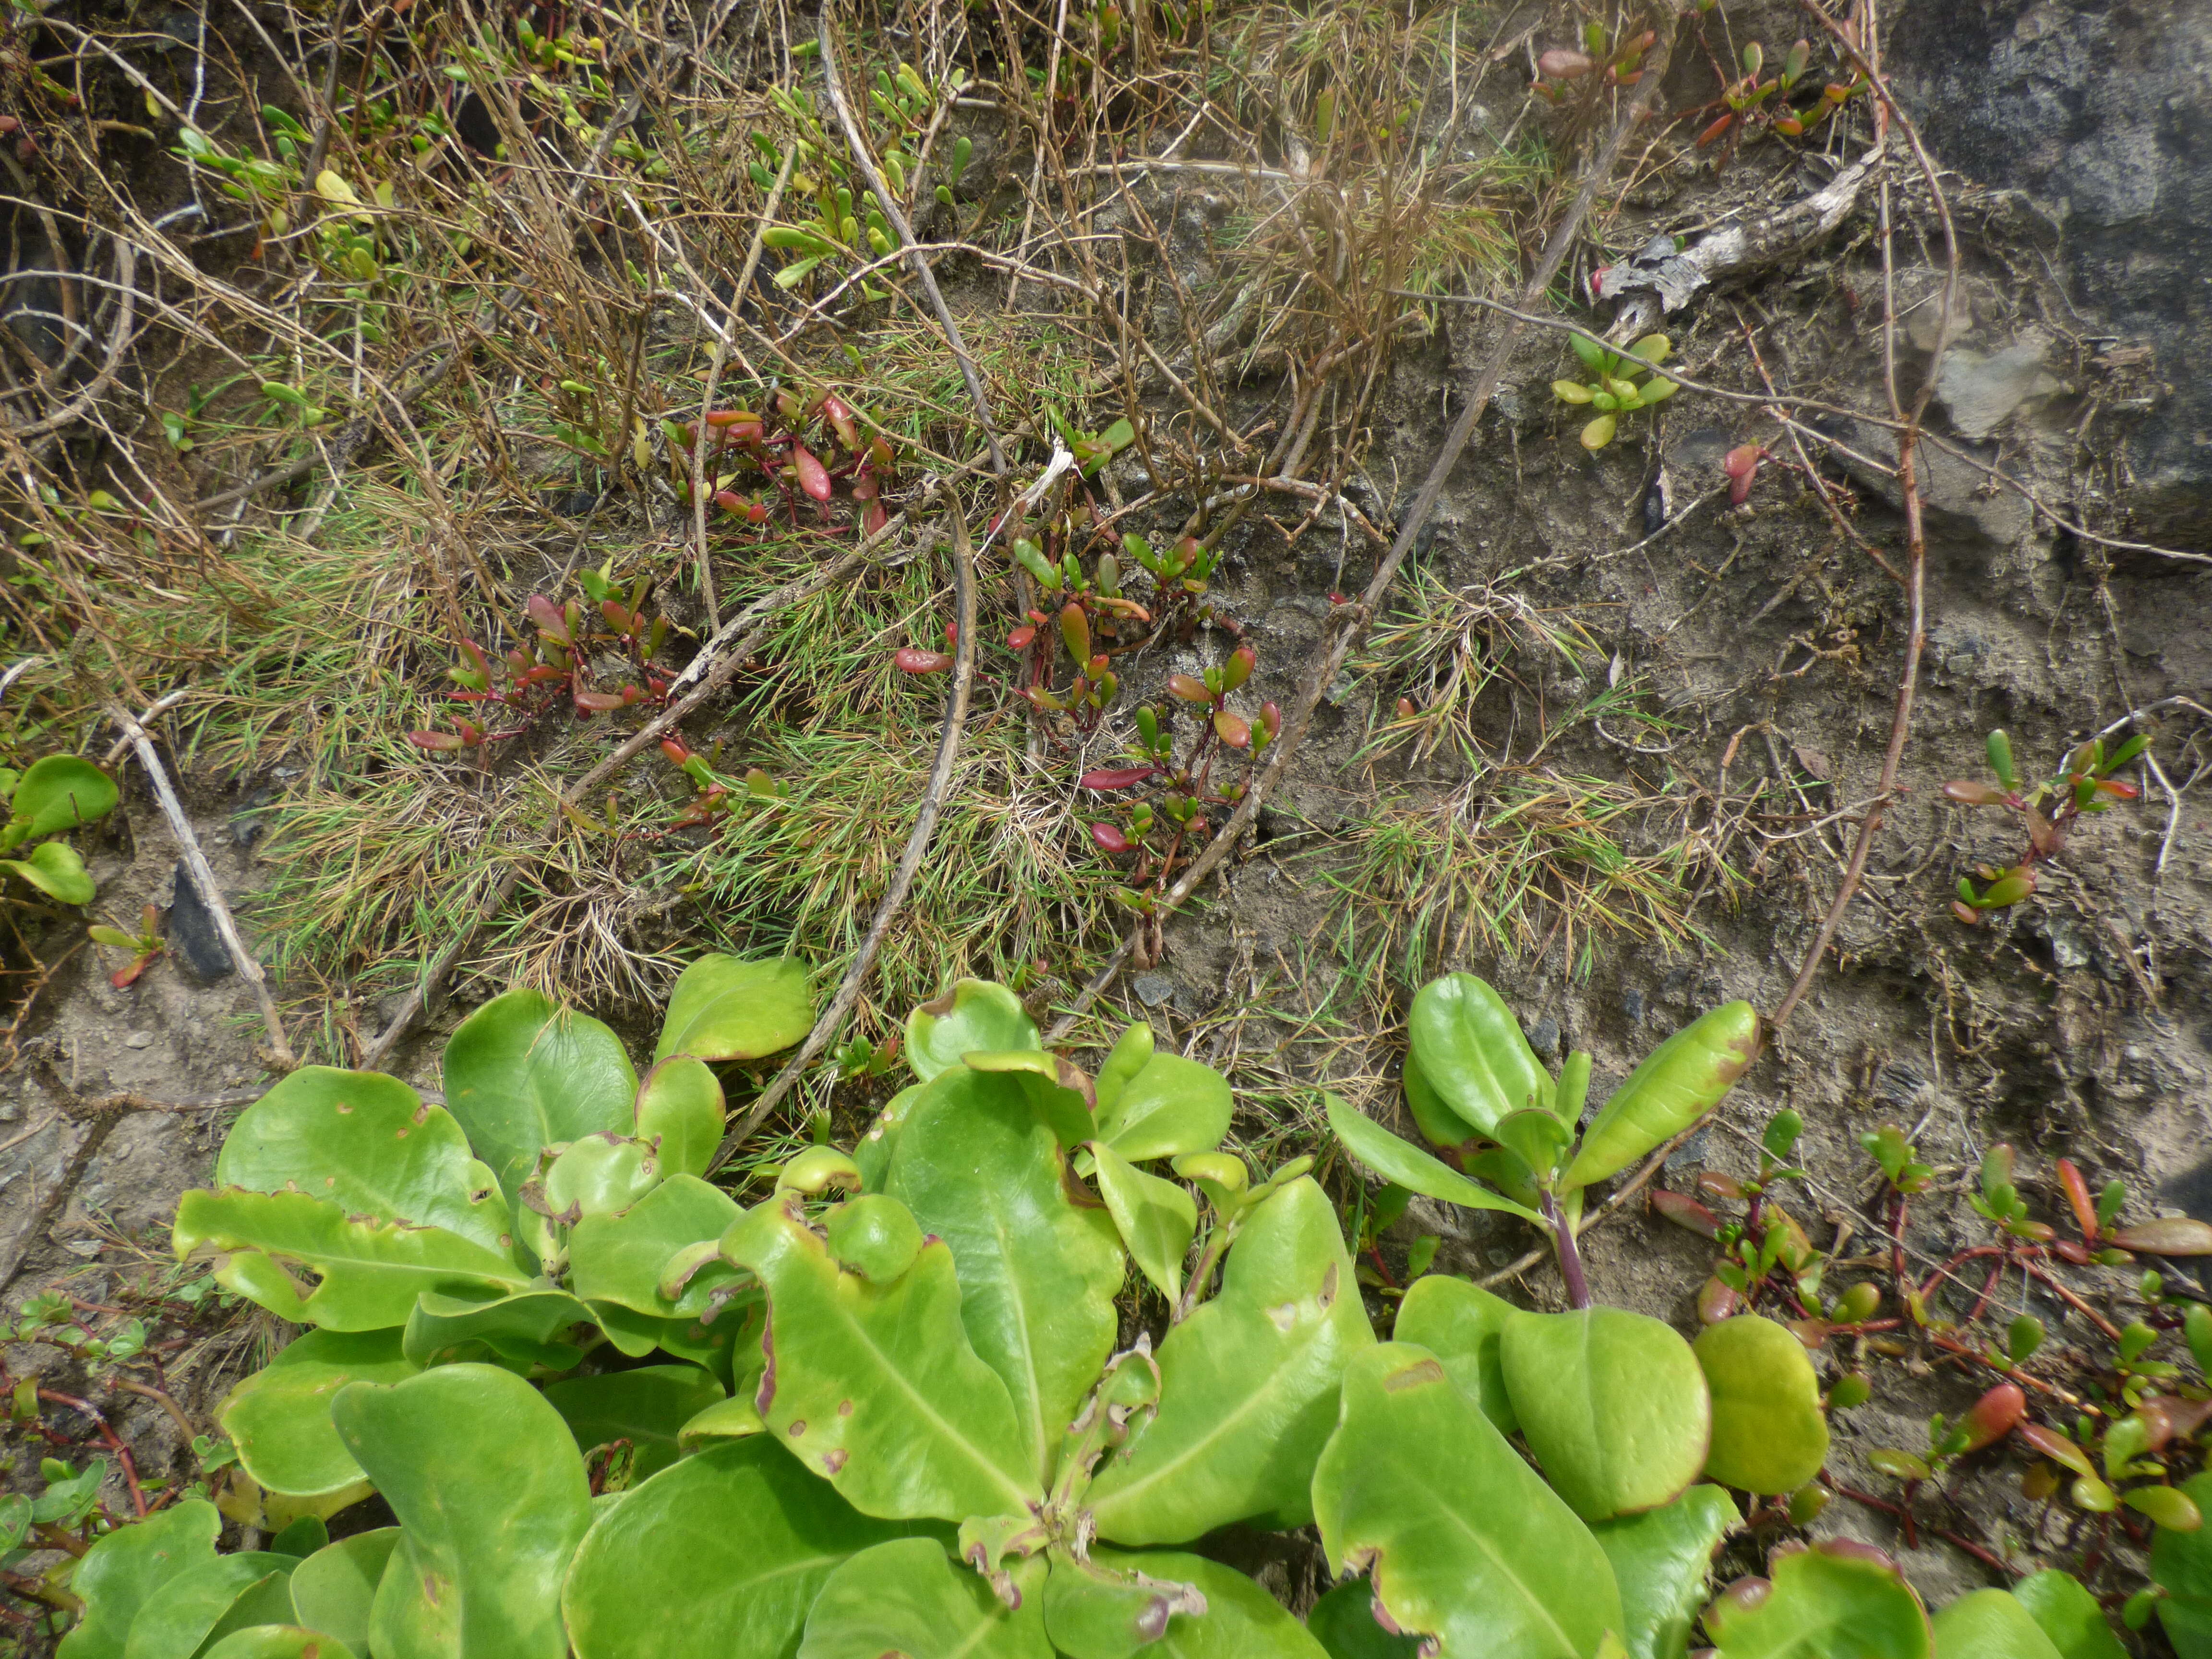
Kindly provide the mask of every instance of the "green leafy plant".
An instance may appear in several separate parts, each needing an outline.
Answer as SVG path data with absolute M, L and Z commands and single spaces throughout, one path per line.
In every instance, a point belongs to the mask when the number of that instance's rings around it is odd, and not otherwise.
M 1547 50 L 1537 59 L 1538 76 L 1529 87 L 1532 94 L 1556 105 L 1568 102 L 1571 83 L 1589 79 L 1593 99 L 1603 89 L 1636 84 L 1642 78 L 1641 58 L 1656 41 L 1656 32 L 1646 30 L 1632 34 L 1611 35 L 1602 23 L 1594 20 L 1584 24 L 1579 48 L 1561 47 Z
M 51 899 L 72 906 L 91 902 L 96 890 L 78 852 L 60 836 L 107 816 L 120 799 L 115 783 L 98 766 L 72 755 L 46 756 L 20 773 L 0 767 L 0 793 L 9 799 L 9 817 L 0 827 L 0 872 L 11 873 Z
M 769 498 L 758 486 L 742 495 L 738 488 L 750 477 L 763 478 L 782 504 L 794 530 L 800 527 L 799 502 L 802 496 L 814 507 L 816 520 L 826 526 L 840 482 L 859 512 L 861 533 L 871 536 L 888 521 L 880 493 L 896 474 L 895 442 L 860 406 L 833 391 L 803 395 L 780 387 L 765 397 L 763 415 L 740 406 L 708 410 L 703 429 L 696 421 L 662 420 L 672 485 L 680 501 L 690 501 L 690 469 L 695 450 L 704 449 L 702 465 L 708 491 L 719 511 L 753 525 L 766 524 L 770 515 Z
M 129 988 L 166 950 L 160 908 L 149 902 L 143 909 L 139 932 L 134 934 L 111 925 L 94 924 L 87 929 L 93 943 L 127 952 L 131 959 L 110 975 L 110 982 L 117 990 Z
M 1690 119 L 1717 110 L 1718 113 L 1697 133 L 1696 145 L 1701 149 L 1727 138 L 1722 166 L 1746 137 L 1762 130 L 1795 139 L 1813 131 L 1850 102 L 1867 94 L 1869 83 L 1863 75 L 1853 73 L 1843 82 L 1825 82 L 1809 104 L 1793 101 L 1805 77 L 1813 51 L 1809 40 L 1801 38 L 1784 52 L 1777 73 L 1766 75 L 1766 49 L 1757 40 L 1745 45 L 1739 56 L 1741 73 L 1706 50 L 1720 87 L 1717 96 L 1708 104 L 1690 112 Z M 1711 11 L 1717 0 L 1703 0 L 1699 11 Z
M 1653 334 L 1638 338 L 1625 354 L 1613 352 L 1577 333 L 1570 337 L 1570 343 L 1589 378 L 1588 382 L 1563 379 L 1552 382 L 1556 398 L 1567 404 L 1592 407 L 1599 412 L 1583 428 L 1579 441 L 1589 451 L 1601 450 L 1614 440 L 1620 415 L 1655 406 L 1677 392 L 1678 383 L 1651 372 L 1651 367 L 1665 362 L 1672 345 L 1665 335 Z
M 1946 799 L 1968 808 L 2002 808 L 2020 817 L 2027 837 L 2028 848 L 2014 865 L 2002 868 L 1978 866 L 1981 888 L 1962 875 L 1951 909 L 1961 922 L 1975 925 L 1984 912 L 2015 905 L 2036 890 L 2039 863 L 2063 852 L 2075 821 L 2140 799 L 2140 788 L 2112 775 L 2144 752 L 2149 739 L 2139 733 L 2107 752 L 2102 738 L 2094 738 L 2069 754 L 2056 776 L 2023 788 L 2008 734 L 2000 730 L 1990 732 L 1986 747 L 1995 784 L 1954 779 L 1942 786 Z

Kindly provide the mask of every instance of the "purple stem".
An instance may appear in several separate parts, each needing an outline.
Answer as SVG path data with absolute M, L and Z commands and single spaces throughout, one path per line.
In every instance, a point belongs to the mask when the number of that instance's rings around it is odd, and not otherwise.
M 1556 1252 L 1571 1308 L 1579 1310 L 1590 1307 L 1592 1299 L 1582 1264 L 1574 1231 L 1564 1215 L 1554 1196 L 1547 1191 L 1540 1199 L 1540 1212 L 1553 1231 Z

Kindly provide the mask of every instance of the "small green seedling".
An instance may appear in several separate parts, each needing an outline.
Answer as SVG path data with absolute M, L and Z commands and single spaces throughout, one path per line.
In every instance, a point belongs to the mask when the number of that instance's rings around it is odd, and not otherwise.
M 49 897 L 69 906 L 88 903 L 94 896 L 94 884 L 76 850 L 58 836 L 103 817 L 114 809 L 119 798 L 116 785 L 98 766 L 75 756 L 58 755 L 44 757 L 20 774 L 0 767 L 0 793 L 9 800 L 9 817 L 0 827 L 0 854 L 21 854 L 0 859 L 0 872 L 10 872 Z
M 1615 353 L 1577 333 L 1569 342 L 1590 378 L 1588 382 L 1563 379 L 1553 382 L 1554 394 L 1562 403 L 1594 408 L 1598 413 L 1583 428 L 1579 441 L 1590 451 L 1601 450 L 1614 440 L 1620 416 L 1656 405 L 1675 393 L 1677 383 L 1651 372 L 1653 367 L 1664 362 L 1672 349 L 1666 335 L 1647 334 L 1632 345 L 1626 354 Z
M 143 910 L 140 930 L 136 935 L 114 926 L 94 924 L 87 932 L 94 943 L 129 953 L 130 961 L 110 975 L 111 985 L 117 989 L 128 988 L 163 951 L 167 945 L 161 932 L 161 913 L 157 906 L 149 902 Z
M 2022 822 L 2029 844 L 2024 854 L 2011 866 L 1977 866 L 1981 887 L 1966 876 L 1960 877 L 1952 910 L 1960 921 L 1973 926 L 1984 913 L 2016 904 L 2036 891 L 2039 863 L 2063 852 L 2071 827 L 2078 817 L 2105 812 L 2115 804 L 2139 799 L 2140 788 L 2112 775 L 2144 752 L 2150 739 L 2144 734 L 2135 735 L 2108 752 L 2101 737 L 2091 738 L 2068 755 L 2057 775 L 2023 788 L 2008 734 L 2001 730 L 1990 732 L 1986 747 L 1995 784 L 1955 779 L 1943 785 L 1943 793 L 1951 803 L 1970 808 L 1996 807 L 2014 812 Z

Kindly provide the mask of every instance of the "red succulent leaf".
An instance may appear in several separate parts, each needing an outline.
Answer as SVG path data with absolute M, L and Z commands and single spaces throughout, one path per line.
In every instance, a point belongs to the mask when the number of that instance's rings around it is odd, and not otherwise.
M 716 492 L 713 497 L 715 506 L 726 513 L 735 514 L 744 511 L 749 504 L 744 498 L 733 490 L 724 489 Z
M 2094 1243 L 2100 1233 L 2095 1202 L 2088 1189 L 2087 1182 L 2079 1168 L 2070 1159 L 2060 1158 L 2056 1161 L 2055 1168 L 2070 1206 L 2085 1240 Z
M 678 738 L 672 738 L 662 740 L 659 746 L 665 757 L 673 763 L 681 766 L 691 758 L 691 751 Z
M 828 471 L 822 463 L 800 444 L 793 443 L 792 459 L 801 487 L 805 493 L 817 502 L 827 502 L 830 498 L 832 489 Z
M 1249 746 L 1252 737 L 1249 724 L 1241 717 L 1225 709 L 1217 709 L 1212 718 L 1214 729 L 1220 741 L 1228 747 L 1240 749 Z
M 1187 673 L 1177 673 L 1170 676 L 1166 685 L 1170 692 L 1181 700 L 1195 703 L 1210 703 L 1212 700 L 1212 696 L 1202 681 Z
M 1654 1187 L 1650 1193 L 1650 1207 L 1666 1219 L 1709 1239 L 1716 1238 L 1719 1229 L 1718 1218 L 1705 1206 L 1686 1194 Z
M 1099 822 L 1089 825 L 1089 831 L 1095 843 L 1103 850 L 1110 854 L 1121 854 L 1131 851 L 1133 844 L 1120 828 L 1108 823 Z
M 915 676 L 945 672 L 954 665 L 954 659 L 946 653 L 908 647 L 898 649 L 894 654 L 894 664 L 902 672 Z
M 2006 792 L 1994 786 L 1971 781 L 1952 780 L 1942 786 L 1945 798 L 1956 805 L 1976 807 L 2005 805 L 2009 799 Z
M 417 730 L 406 732 L 407 740 L 420 749 L 431 752 L 449 752 L 468 747 L 466 741 L 457 734 L 438 731 Z
M 1554 48 L 1543 52 L 1537 62 L 1540 74 L 1561 81 L 1572 80 L 1588 73 L 1594 66 L 1591 58 L 1582 52 L 1564 48 Z
M 1078 781 L 1079 787 L 1103 792 L 1125 789 L 1146 781 L 1158 775 L 1158 767 L 1147 766 L 1117 769 L 1098 769 L 1085 773 Z
M 2134 800 L 2140 798 L 2141 791 L 2137 787 L 2121 780 L 2107 778 L 2098 780 L 2096 788 L 2100 792 L 2124 800 Z
M 1968 1411 L 1960 1425 L 1967 1433 L 1966 1452 L 1981 1449 L 2012 1431 L 2024 1418 L 2027 1406 L 2025 1393 L 2014 1383 L 2004 1382 L 1990 1388 Z
M 1735 118 L 1735 115 L 1731 112 L 1721 116 L 1700 133 L 1695 141 L 1697 147 L 1703 147 L 1715 141 L 1726 132 Z
M 564 615 L 544 595 L 533 594 L 526 603 L 526 614 L 541 634 L 564 646 L 572 643 Z
M 825 394 L 821 402 L 821 412 L 835 431 L 840 441 L 848 451 L 856 451 L 861 447 L 857 422 L 851 408 L 834 394 Z
M 1755 478 L 1759 465 L 1767 453 L 1761 445 L 1752 443 L 1740 446 L 1729 453 L 1723 462 L 1723 471 L 1731 481 L 1729 497 L 1731 505 L 1741 505 L 1747 498 Z
M 1037 631 L 1035 623 L 1021 625 L 1010 631 L 1006 638 L 1007 647 L 1016 651 L 1026 650 L 1033 641 Z
M 574 694 L 574 702 L 579 713 L 586 716 L 592 714 L 607 712 L 622 708 L 629 699 L 620 694 L 591 691 L 578 691 Z

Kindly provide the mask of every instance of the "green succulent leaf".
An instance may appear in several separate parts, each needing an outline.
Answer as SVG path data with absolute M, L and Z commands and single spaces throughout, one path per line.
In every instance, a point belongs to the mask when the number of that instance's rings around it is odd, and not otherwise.
M 1470 1207 L 1501 1211 L 1543 1225 L 1537 1212 L 1488 1190 L 1378 1125 L 1338 1097 L 1326 1096 L 1326 1109 L 1332 1133 L 1354 1158 L 1392 1182 L 1425 1196 Z
M 622 1441 L 629 1442 L 633 1452 L 632 1479 L 639 1481 L 673 1464 L 679 1455 L 678 1432 L 691 1418 L 726 1397 L 722 1385 L 707 1370 L 693 1364 L 647 1366 L 552 1382 L 543 1392 L 572 1431 L 580 1452 Z
M 1080 1559 L 1057 1549 L 1053 1551 L 1042 1594 L 1045 1626 L 1053 1650 L 1065 1659 L 1131 1659 L 1139 1650 L 1159 1642 L 1177 1614 L 1188 1619 L 1207 1610 L 1206 1598 L 1188 1582 L 1121 1569 L 1098 1560 Z
M 1006 1383 L 1026 1463 L 1041 1483 L 1048 1483 L 1060 1440 L 1111 1352 L 1118 1325 L 1111 1301 L 1126 1273 L 1125 1259 L 1107 1210 L 1083 1204 L 1055 1133 L 1033 1109 L 1022 1076 L 962 1068 L 940 1073 L 909 1111 L 884 1182 L 884 1193 L 904 1205 L 924 1233 L 935 1234 L 949 1246 L 960 1292 L 960 1317 L 973 1350 Z
M 124 1659 L 190 1659 L 206 1644 L 244 1626 L 291 1619 L 293 1611 L 287 1579 L 297 1564 L 292 1559 L 264 1552 L 246 1552 L 198 1561 L 148 1595 L 132 1621 L 122 1650 Z
M 1505 1324 L 1522 1310 L 1468 1280 L 1432 1273 L 1415 1280 L 1401 1301 L 1394 1329 L 1395 1340 L 1422 1346 L 1436 1355 L 1455 1382 L 1503 1434 L 1511 1435 L 1520 1428 L 1507 1388 L 1501 1352 Z
M 444 1050 L 443 1068 L 447 1103 L 477 1156 L 493 1169 L 511 1205 L 535 1170 L 541 1150 L 601 1132 L 626 1133 L 634 1124 L 637 1079 L 620 1042 L 605 1024 L 558 1006 L 540 993 L 526 988 L 510 991 L 485 1004 L 455 1029 Z
M 1421 1646 L 1420 1638 L 1387 1632 L 1374 1616 L 1372 1589 L 1364 1577 L 1348 1579 L 1322 1596 L 1308 1613 L 1307 1628 L 1331 1659 L 1418 1659 Z
M 1629 1659 L 1686 1659 L 1691 1630 L 1707 1599 L 1707 1583 L 1715 1553 L 1724 1538 L 1743 1524 L 1733 1498 L 1717 1486 L 1698 1484 L 1664 1507 L 1599 1523 L 1590 1529 L 1612 1565 L 1622 1600 L 1626 1624 L 1623 1635 Z
M 726 1193 L 694 1176 L 679 1174 L 654 1187 L 635 1203 L 619 1213 L 587 1215 L 574 1226 L 569 1238 L 570 1283 L 574 1293 L 596 1304 L 609 1301 L 639 1313 L 662 1318 L 695 1317 L 712 1308 L 717 1288 L 726 1297 L 741 1278 L 724 1263 L 712 1261 L 696 1269 L 675 1297 L 664 1293 L 665 1279 L 672 1258 L 687 1249 L 720 1239 L 739 1218 L 739 1207 Z
M 404 1355 L 420 1368 L 464 1361 L 496 1363 L 523 1370 L 534 1366 L 554 1371 L 568 1370 L 584 1358 L 584 1348 L 574 1340 L 593 1320 L 592 1310 L 566 1291 L 526 1288 L 510 1295 L 470 1298 L 428 1291 L 419 1295 L 406 1318 L 402 1345 Z
M 142 1522 L 112 1531 L 97 1540 L 75 1568 L 70 1588 L 84 1602 L 83 1614 L 58 1645 L 58 1659 L 122 1659 L 128 1634 L 139 1612 L 167 1583 L 213 1562 L 222 1518 L 210 1502 L 190 1498 L 169 1509 L 156 1511 Z
M 1717 1106 L 1757 1054 L 1759 1037 L 1759 1016 L 1747 1002 L 1735 1001 L 1711 1012 L 1659 1044 L 1611 1097 L 1583 1138 L 1582 1148 L 1565 1180 L 1568 1187 L 1586 1186 L 1613 1176 L 1690 1126 Z
M 367 1656 L 371 1612 L 374 1596 L 400 1536 L 399 1528 L 377 1528 L 332 1542 L 307 1557 L 294 1571 L 290 1583 L 297 1617 L 303 1625 L 331 1636 L 356 1656 Z
M 513 1248 L 511 1217 L 491 1170 L 473 1158 L 460 1123 L 445 1109 L 425 1103 L 411 1087 L 387 1075 L 309 1065 L 289 1074 L 241 1114 L 226 1139 L 215 1169 L 218 1184 L 266 1194 L 295 1191 L 337 1203 L 346 1214 L 442 1229 L 503 1255 Z
M 1325 1659 L 1325 1649 L 1270 1595 L 1241 1571 L 1200 1557 L 1180 1553 L 1135 1553 L 1102 1548 L 1092 1551 L 1091 1562 L 1109 1572 L 1138 1576 L 1154 1583 L 1191 1587 L 1205 1600 L 1203 1613 L 1175 1612 L 1168 1618 L 1164 1636 L 1136 1650 L 1158 1659 Z M 1075 1659 L 1074 1650 L 1061 1641 L 1053 1619 L 1052 1583 L 1048 1581 L 1046 1601 L 1048 1628 L 1058 1647 Z M 1060 1576 L 1060 1563 L 1054 1563 L 1054 1577 Z
M 1929 1659 L 1934 1650 L 1928 1620 L 1917 1596 L 1887 1559 L 1863 1546 L 1828 1542 L 1784 1556 L 1772 1567 L 1772 1591 L 1758 1607 L 1729 1612 L 1717 1635 L 1720 1659 Z
M 1569 343 L 1577 357 L 1585 368 L 1594 373 L 1603 373 L 1612 362 L 1613 355 L 1601 344 L 1579 334 L 1570 334 Z
M 1126 1027 L 1097 1073 L 1094 1085 L 1097 1113 L 1103 1122 L 1116 1109 L 1122 1091 L 1150 1062 L 1155 1053 L 1154 1034 L 1147 1023 L 1139 1022 Z
M 1072 1152 L 1098 1133 L 1091 1101 L 1090 1080 L 1063 1057 L 1033 1049 L 993 1053 L 972 1052 L 963 1057 L 964 1071 L 1007 1079 L 1016 1086 L 1035 1116 L 1051 1128 L 1060 1147 Z
M 529 1281 L 510 1257 L 441 1229 L 346 1216 L 337 1204 L 300 1194 L 261 1194 L 230 1189 L 221 1192 L 187 1191 L 179 1201 L 172 1236 L 180 1259 L 204 1249 L 215 1253 L 214 1273 L 220 1284 L 287 1320 L 341 1330 L 368 1330 L 405 1324 L 420 1292 L 484 1297 L 522 1290 Z M 297 1269 L 316 1276 L 312 1287 L 294 1276 Z
M 82 905 L 91 902 L 97 890 L 76 849 L 61 842 L 47 842 L 33 848 L 20 860 L 0 860 L 0 869 L 10 870 L 35 888 L 63 905 Z
M 1402 1080 L 1407 1107 L 1423 1136 L 1437 1146 L 1456 1149 L 1474 1139 L 1474 1132 L 1458 1115 L 1447 1107 L 1422 1073 L 1418 1056 L 1409 1052 L 1404 1065 Z
M 1604 447 L 1613 441 L 1617 433 L 1618 416 L 1613 409 L 1607 409 L 1586 424 L 1579 433 L 1579 441 L 1586 449 L 1595 451 Z M 1608 404 L 1617 405 L 1617 400 L 1605 393 L 1598 393 L 1592 401 L 1602 409 Z
M 1374 1345 L 1333 1204 L 1309 1176 L 1285 1182 L 1244 1216 L 1226 1258 L 1221 1291 L 1170 1331 L 1158 1352 L 1161 1387 L 1158 1414 L 1097 1471 L 1088 1495 L 1100 1539 L 1128 1546 L 1181 1542 L 1239 1520 L 1289 1528 L 1311 1518 L 1313 1468 L 1334 1426 L 1340 1376 L 1348 1358 Z
M 907 1273 L 888 1285 L 874 1285 L 840 1267 L 825 1241 L 787 1205 L 771 1202 L 745 1214 L 724 1242 L 725 1255 L 757 1275 L 769 1297 L 770 1371 L 762 1384 L 763 1417 L 777 1438 L 863 1512 L 890 1519 L 933 1517 L 955 1522 L 974 1516 L 1024 1515 L 1043 1495 L 1031 1444 L 1023 1435 L 1006 1384 L 972 1348 L 962 1324 L 962 1293 L 951 1248 L 943 1239 L 925 1245 Z
M 892 1654 L 962 1656 L 963 1659 L 1053 1659 L 1053 1647 L 1045 1635 L 1042 1588 L 1045 1564 L 1040 1557 L 1015 1564 L 1010 1570 L 1020 1606 L 1010 1610 L 983 1577 L 953 1563 L 939 1542 L 924 1536 L 877 1544 L 845 1561 L 830 1573 L 808 1615 L 797 1659 L 880 1659 Z
M 864 1517 L 769 1438 L 760 1437 L 716 1444 L 655 1474 L 599 1516 L 578 1550 L 562 1592 L 562 1604 L 577 1659 L 791 1659 L 820 1589 L 842 1561 L 879 1543 L 907 1535 L 910 1528 Z
M 573 1141 L 546 1166 L 538 1189 L 550 1216 L 571 1227 L 585 1218 L 617 1214 L 629 1209 L 660 1182 L 660 1170 L 648 1143 L 614 1132 L 590 1133 Z
M 353 1650 L 330 1633 L 293 1624 L 269 1623 L 234 1630 L 201 1650 L 198 1659 L 355 1659 Z
M 702 1178 L 708 1174 L 724 1129 L 726 1114 L 723 1091 L 713 1072 L 703 1061 L 689 1055 L 677 1055 L 655 1064 L 641 1083 L 635 1108 L 635 1129 L 638 1138 L 654 1143 L 659 1167 L 665 1177 L 683 1175 Z
M 232 1390 L 217 1413 L 217 1422 L 235 1445 L 241 1466 L 264 1489 L 287 1496 L 312 1497 L 337 1492 L 363 1480 L 364 1473 L 343 1444 L 331 1415 L 331 1402 L 338 1390 L 351 1382 L 396 1382 L 422 1369 L 404 1356 L 398 1328 L 361 1332 L 307 1331 L 281 1351 L 269 1366 L 248 1377 Z
M 1042 1043 L 1035 1024 L 1015 993 L 993 982 L 963 978 L 942 997 L 915 1007 L 907 1022 L 907 1059 L 918 1080 L 927 1083 L 948 1068 L 957 1066 L 967 1054 L 1042 1050 Z
M 2156 1607 L 2160 1622 L 2181 1659 L 2212 1659 L 2212 1527 L 2184 1532 L 2160 1527 L 2154 1530 L 2150 1561 L 2152 1580 L 2166 1593 Z M 2212 1470 L 2192 1475 L 2179 1489 L 2202 1510 L 2212 1513 Z
M 120 798 L 114 781 L 94 763 L 74 756 L 53 754 L 34 763 L 20 776 L 10 799 L 5 845 L 13 846 L 93 823 L 112 812 Z
M 1231 1091 L 1226 1080 L 1207 1066 L 1172 1054 L 1157 1054 L 1121 1087 L 1110 1111 L 1103 1103 L 1097 1115 L 1097 1135 L 1131 1164 L 1211 1151 L 1226 1136 L 1232 1113 Z
M 1818 1378 L 1801 1342 L 1787 1328 L 1761 1316 L 1745 1314 L 1707 1327 L 1692 1346 L 1711 1390 L 1712 1435 L 1704 1471 L 1711 1479 L 1741 1490 L 1771 1495 L 1794 1491 L 1814 1477 L 1825 1462 L 1831 1437 L 1820 1407 Z
M 1186 1187 L 1136 1169 L 1102 1140 L 1091 1143 L 1098 1188 L 1129 1256 L 1171 1305 L 1182 1296 L 1182 1267 L 1197 1228 L 1196 1204 Z
M 1498 1121 L 1510 1113 L 1532 1108 L 1550 1109 L 1554 1084 L 1530 1048 L 1518 1023 L 1493 988 L 1473 974 L 1453 973 L 1431 981 L 1416 994 L 1409 1018 L 1410 1048 L 1428 1087 L 1474 1134 L 1492 1139 Z
M 563 1576 L 593 1516 L 581 1455 L 559 1413 L 530 1383 L 497 1367 L 463 1364 L 440 1368 L 391 1386 L 357 1382 L 340 1391 L 332 1408 L 340 1435 L 399 1520 L 404 1534 L 372 1607 L 370 1648 L 381 1659 L 565 1659 L 568 1650 L 557 1600 Z
M 1436 1637 L 1444 1655 L 1514 1655 L 1516 1659 L 1589 1659 L 1624 1620 L 1610 1564 L 1587 1528 L 1514 1450 L 1425 1349 L 1393 1342 L 1354 1357 L 1344 1373 L 1341 1417 L 1314 1478 L 1315 1504 L 1329 1564 L 1339 1572 L 1366 1567 L 1378 1600 L 1400 1631 Z
M 758 1059 L 791 1047 L 806 1037 L 816 1017 L 811 978 L 805 964 L 792 957 L 744 959 L 711 954 L 688 966 L 673 988 L 654 1059 L 656 1064 L 678 1054 L 716 1062 Z
M 1504 1326 L 1500 1352 L 1506 1388 L 1522 1431 L 1555 1492 L 1588 1522 L 1668 1505 L 1687 1489 L 1705 1462 L 1712 1414 L 1705 1382 L 1689 1344 L 1662 1321 L 1618 1309 L 1592 1308 L 1559 1315 L 1518 1311 Z
M 2064 1659 L 2022 1603 L 2008 1590 L 1985 1587 L 1951 1601 L 1935 1616 L 1932 1625 L 1936 1659 Z
M 2063 1659 L 2127 1659 L 2127 1653 L 2112 1630 L 2096 1596 L 2071 1574 L 2057 1570 L 2046 1570 L 2029 1575 L 2013 1586 L 2013 1593 Z

